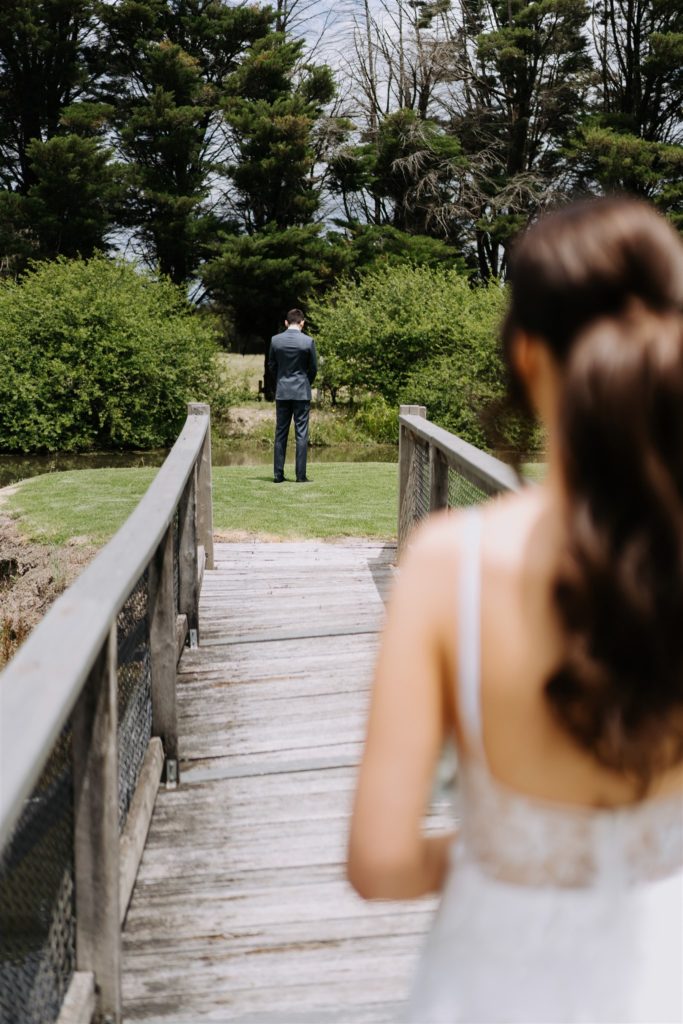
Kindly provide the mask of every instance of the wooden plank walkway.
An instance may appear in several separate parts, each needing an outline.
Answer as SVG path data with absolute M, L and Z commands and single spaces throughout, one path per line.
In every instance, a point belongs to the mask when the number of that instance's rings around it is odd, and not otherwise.
M 124 934 L 124 1019 L 186 1023 L 203 1021 L 281 1024 L 367 1024 L 399 1019 L 421 941 L 433 912 L 433 901 L 368 904 L 358 898 L 344 879 L 345 844 L 356 770 L 360 755 L 371 674 L 396 548 L 370 543 L 218 544 L 215 571 L 205 574 L 200 609 L 201 648 L 185 652 L 180 664 L 179 699 L 182 786 L 174 791 L 160 791 Z

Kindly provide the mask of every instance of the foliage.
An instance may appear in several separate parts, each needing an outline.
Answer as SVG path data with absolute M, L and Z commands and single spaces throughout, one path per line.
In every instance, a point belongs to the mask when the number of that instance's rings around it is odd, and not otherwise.
M 479 375 L 482 401 L 502 388 L 502 371 L 497 345 L 497 330 L 504 303 L 504 291 L 496 284 L 486 287 L 471 287 L 466 277 L 451 269 L 398 266 L 381 268 L 368 273 L 359 282 L 345 281 L 312 307 L 311 313 L 323 362 L 320 382 L 329 388 L 348 387 L 381 395 L 391 406 L 396 406 L 414 372 L 441 356 L 453 360 L 456 372 Z
M 6 282 L 0 285 L 0 449 L 7 451 L 55 451 L 156 447 L 174 440 L 186 414 L 187 401 L 213 398 L 214 339 L 212 331 L 194 316 L 182 294 L 169 282 L 138 271 L 134 266 L 97 256 L 87 261 L 62 259 L 33 266 L 20 283 Z
M 122 192 L 121 167 L 112 160 L 112 151 L 98 139 L 67 134 L 54 136 L 46 142 L 34 138 L 25 149 L 31 172 L 31 182 L 25 194 L 10 191 L 0 192 L 0 241 L 11 271 L 20 273 L 30 259 L 49 259 L 60 255 L 68 257 L 89 257 L 96 251 L 105 251 L 108 247 L 108 237 L 120 210 Z
M 116 169 L 109 150 L 95 138 L 92 129 L 93 112 L 89 111 L 87 137 L 79 137 L 84 118 L 68 121 L 67 113 L 99 79 L 95 34 L 96 0 L 62 0 L 58 3 L 41 0 L 7 0 L 0 10 L 0 246 L 6 270 L 21 271 L 29 258 L 49 258 L 57 254 L 90 256 L 96 248 L 105 249 L 108 232 L 117 214 L 119 193 Z
M 648 199 L 669 215 L 674 224 L 683 229 L 683 147 L 644 139 L 636 135 L 598 126 L 592 127 L 587 125 L 581 132 L 577 145 L 582 149 L 581 159 L 589 164 L 591 172 L 607 192 L 628 191 Z
M 330 190 L 341 197 L 348 222 L 354 222 L 354 210 L 360 210 L 371 224 L 382 225 L 389 223 L 398 230 L 414 235 L 433 235 L 450 238 L 454 225 L 451 218 L 444 220 L 440 212 L 453 201 L 455 180 L 465 163 L 459 140 L 446 132 L 435 122 L 421 117 L 411 109 L 401 109 L 384 117 L 372 139 L 357 145 L 342 145 L 330 160 Z
M 652 201 L 683 229 L 683 155 L 681 123 L 681 96 L 683 92 L 683 7 L 674 0 L 634 0 L 626 5 L 616 0 L 602 0 L 595 38 L 599 72 L 596 98 L 588 117 L 582 123 L 570 151 L 580 184 L 586 188 L 595 179 L 605 191 L 630 192 Z
M 395 264 L 466 268 L 480 280 L 505 279 L 510 240 L 541 211 L 576 195 L 625 190 L 648 198 L 683 228 L 681 93 L 683 86 L 683 8 L 679 0 L 392 0 L 358 5 L 350 15 L 343 59 L 330 69 L 304 41 L 305 4 L 236 4 L 223 0 L 5 0 L 0 7 L 0 276 L 21 275 L 30 259 L 92 254 L 120 241 L 178 284 L 190 285 L 193 298 L 215 303 L 234 339 L 267 347 L 287 308 L 317 299 L 340 278 Z M 325 370 L 329 382 L 338 377 L 331 352 Z
M 159 269 L 178 284 L 193 276 L 218 221 L 207 205 L 212 176 L 216 174 L 227 143 L 219 110 L 230 80 L 251 44 L 268 32 L 272 13 L 254 6 L 229 6 L 223 3 L 179 4 L 171 0 L 124 0 L 101 8 L 110 55 L 107 97 L 111 102 L 121 147 L 129 162 L 129 199 L 126 222 L 139 228 L 146 253 L 158 262 Z
M 289 308 L 298 306 L 306 310 L 309 297 L 332 283 L 341 266 L 342 255 L 330 238 L 323 235 L 318 224 L 294 226 L 282 230 L 272 224 L 257 233 L 228 236 L 221 243 L 219 255 L 207 264 L 204 270 L 204 281 L 219 309 L 228 315 L 239 338 L 255 336 L 263 340 L 266 351 L 271 336 L 284 328 L 284 317 Z M 264 371 L 265 387 L 270 383 Z
M 320 185 L 313 174 L 317 158 L 314 136 L 315 125 L 335 90 L 330 69 L 301 61 L 303 41 L 288 41 L 284 35 L 275 33 L 255 42 L 243 63 L 232 78 L 224 106 L 225 118 L 231 129 L 235 159 L 225 167 L 234 191 L 231 203 L 235 219 L 232 232 L 223 231 L 202 277 L 211 295 L 229 315 L 239 337 L 259 336 L 267 358 L 270 337 L 282 328 L 284 313 L 295 305 L 305 306 L 307 297 L 330 281 L 334 252 L 317 224 L 311 223 L 320 203 Z M 266 361 L 264 372 L 265 395 L 272 399 L 275 387 Z
M 0 183 L 3 188 L 26 194 L 35 177 L 27 150 L 32 140 L 48 141 L 59 132 L 62 111 L 82 94 L 93 74 L 91 37 L 94 26 L 95 0 L 62 0 L 58 3 L 41 0 L 5 0 L 0 7 Z
M 537 451 L 543 449 L 543 436 L 539 428 L 512 410 L 506 398 L 505 377 L 495 344 L 476 347 L 463 358 L 460 354 L 438 356 L 413 371 L 406 382 L 400 401 L 406 404 L 420 404 L 426 407 L 429 419 L 480 448 L 510 451 L 514 453 Z
M 334 240 L 340 249 L 344 265 L 348 271 L 357 275 L 379 265 L 407 265 L 446 266 L 466 272 L 465 262 L 458 249 L 441 239 L 423 234 L 409 234 L 390 225 L 361 224 L 357 221 L 345 225 L 345 235 L 338 235 Z
M 595 5 L 596 22 L 594 36 L 598 68 L 596 109 L 604 127 L 654 143 L 681 143 L 681 97 L 683 89 L 683 6 L 676 0 L 600 0 Z M 622 187 L 639 191 L 637 180 L 631 184 L 629 171 L 626 167 Z
M 35 177 L 25 200 L 26 211 L 37 240 L 37 250 L 41 259 L 52 258 L 58 255 L 90 257 L 96 250 L 103 251 L 107 246 L 106 240 L 116 218 L 121 196 L 120 166 L 112 162 L 112 152 L 97 139 L 69 135 L 56 136 L 45 143 L 34 139 L 26 149 Z
M 354 424 L 360 432 L 378 443 L 398 443 L 398 408 L 391 405 L 380 395 L 364 395 L 354 415 Z
M 232 129 L 237 159 L 228 165 L 227 172 L 237 192 L 235 206 L 240 222 L 249 235 L 275 225 L 281 230 L 291 226 L 309 223 L 319 206 L 320 192 L 312 173 L 316 158 L 313 136 L 314 126 L 334 93 L 332 74 L 328 67 L 301 63 L 302 41 L 288 41 L 281 34 L 273 34 L 254 44 L 246 59 L 230 81 L 230 93 L 224 104 L 226 118 Z
M 477 268 L 483 278 L 505 274 L 510 238 L 543 206 L 556 199 L 557 174 L 563 159 L 564 148 L 584 113 L 591 64 L 584 29 L 590 15 L 588 0 L 546 0 L 540 3 L 503 0 L 476 0 L 465 9 L 464 22 L 476 41 L 476 52 L 466 73 L 473 100 L 458 109 L 454 126 L 470 159 L 470 177 L 466 178 L 462 200 L 474 220 Z

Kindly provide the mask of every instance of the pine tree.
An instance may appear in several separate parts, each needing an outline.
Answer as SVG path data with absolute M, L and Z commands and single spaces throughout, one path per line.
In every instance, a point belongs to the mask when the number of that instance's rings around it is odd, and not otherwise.
M 233 186 L 232 208 L 247 233 L 263 230 L 270 225 L 282 230 L 291 226 L 309 223 L 317 212 L 320 202 L 320 187 L 315 175 L 316 156 L 313 135 L 317 123 L 334 93 L 333 78 L 329 67 L 301 62 L 303 43 L 275 33 L 255 44 L 245 62 L 232 78 L 224 109 L 232 134 L 235 157 L 225 168 Z
M 592 115 L 580 129 L 575 148 L 575 156 L 582 182 L 596 180 L 606 191 L 626 191 L 652 200 L 683 228 L 683 10 L 678 0 L 596 0 L 595 39 L 598 72 L 596 93 Z
M 59 132 L 62 112 L 82 94 L 91 76 L 95 0 L 67 0 L 57 3 L 46 0 L 3 0 L 0 10 L 0 186 L 26 195 L 36 176 L 28 150 L 33 140 L 47 141 Z
M 470 159 L 469 195 L 463 198 L 473 222 L 477 269 L 483 278 L 504 274 L 508 241 L 540 207 L 557 199 L 563 189 L 560 180 L 564 162 L 564 151 L 583 114 L 591 66 L 584 29 L 590 12 L 586 0 L 470 0 L 463 8 L 460 66 L 464 85 L 452 113 L 451 127 Z
M 272 15 L 268 10 L 250 6 L 231 7 L 222 0 L 126 0 L 103 9 L 110 59 L 110 87 L 108 96 L 116 111 L 114 120 L 121 148 L 130 165 L 127 222 L 141 233 L 145 255 L 176 283 L 186 282 L 196 271 L 207 244 L 217 229 L 218 219 L 213 210 L 212 184 L 228 144 L 221 108 L 226 88 L 250 44 L 267 33 Z
M 340 254 L 313 221 L 320 205 L 321 183 L 317 175 L 316 130 L 335 88 L 329 68 L 303 62 L 303 42 L 289 40 L 280 33 L 274 33 L 254 44 L 246 60 L 231 79 L 229 94 L 224 103 L 225 116 L 231 130 L 233 157 L 224 168 L 231 185 L 226 194 L 225 218 L 233 224 L 232 233 L 224 232 L 202 277 L 213 297 L 228 313 L 239 335 L 259 337 L 266 353 L 265 384 L 267 397 L 272 397 L 272 383 L 266 367 L 269 338 L 281 328 L 284 314 L 294 305 L 304 305 L 307 297 L 331 279 L 332 262 Z
M 432 236 L 452 241 L 457 234 L 457 225 L 451 214 L 457 178 L 465 163 L 459 141 L 452 135 L 448 134 L 433 120 L 424 118 L 411 109 L 406 108 L 385 116 L 377 128 L 375 141 L 340 147 L 331 160 L 330 190 L 342 198 L 347 222 L 350 226 L 358 219 L 352 214 L 360 210 L 368 223 L 377 223 L 375 215 L 379 210 L 378 226 L 387 226 L 412 235 Z
M 117 173 L 111 153 L 101 138 L 101 112 L 83 101 L 97 76 L 96 0 L 6 0 L 0 9 L 0 251 L 5 272 L 19 272 L 29 257 L 52 257 L 60 254 L 89 256 L 96 248 L 104 249 L 116 210 L 118 198 Z

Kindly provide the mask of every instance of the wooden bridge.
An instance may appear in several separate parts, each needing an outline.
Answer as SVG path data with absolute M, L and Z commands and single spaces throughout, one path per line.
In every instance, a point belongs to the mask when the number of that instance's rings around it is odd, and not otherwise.
M 0 678 L 1 797 L 0 802 L 0 1020 L 3 1024 L 134 1020 L 174 1022 L 376 1022 L 398 1020 L 434 902 L 364 904 L 344 878 L 346 835 L 355 774 L 360 757 L 372 667 L 396 556 L 395 545 L 372 543 L 213 544 L 208 407 L 191 405 L 186 426 L 163 468 L 129 521 L 50 611 Z M 421 407 L 402 407 L 399 465 L 399 544 L 404 543 L 413 522 L 435 507 L 463 504 L 516 485 L 508 468 L 426 421 Z M 448 809 L 441 799 L 432 808 L 430 823 L 439 828 Z

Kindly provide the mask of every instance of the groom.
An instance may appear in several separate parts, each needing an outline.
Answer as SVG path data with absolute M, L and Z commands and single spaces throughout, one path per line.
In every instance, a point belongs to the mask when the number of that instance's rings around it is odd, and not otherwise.
M 303 332 L 304 316 L 300 309 L 296 308 L 289 311 L 285 320 L 286 330 L 271 339 L 268 363 L 270 372 L 276 379 L 276 426 L 274 450 L 274 483 L 283 482 L 287 440 L 291 421 L 294 417 L 296 443 L 296 482 L 308 482 L 306 471 L 309 414 L 311 397 L 311 386 L 317 374 L 317 355 L 313 339 Z

